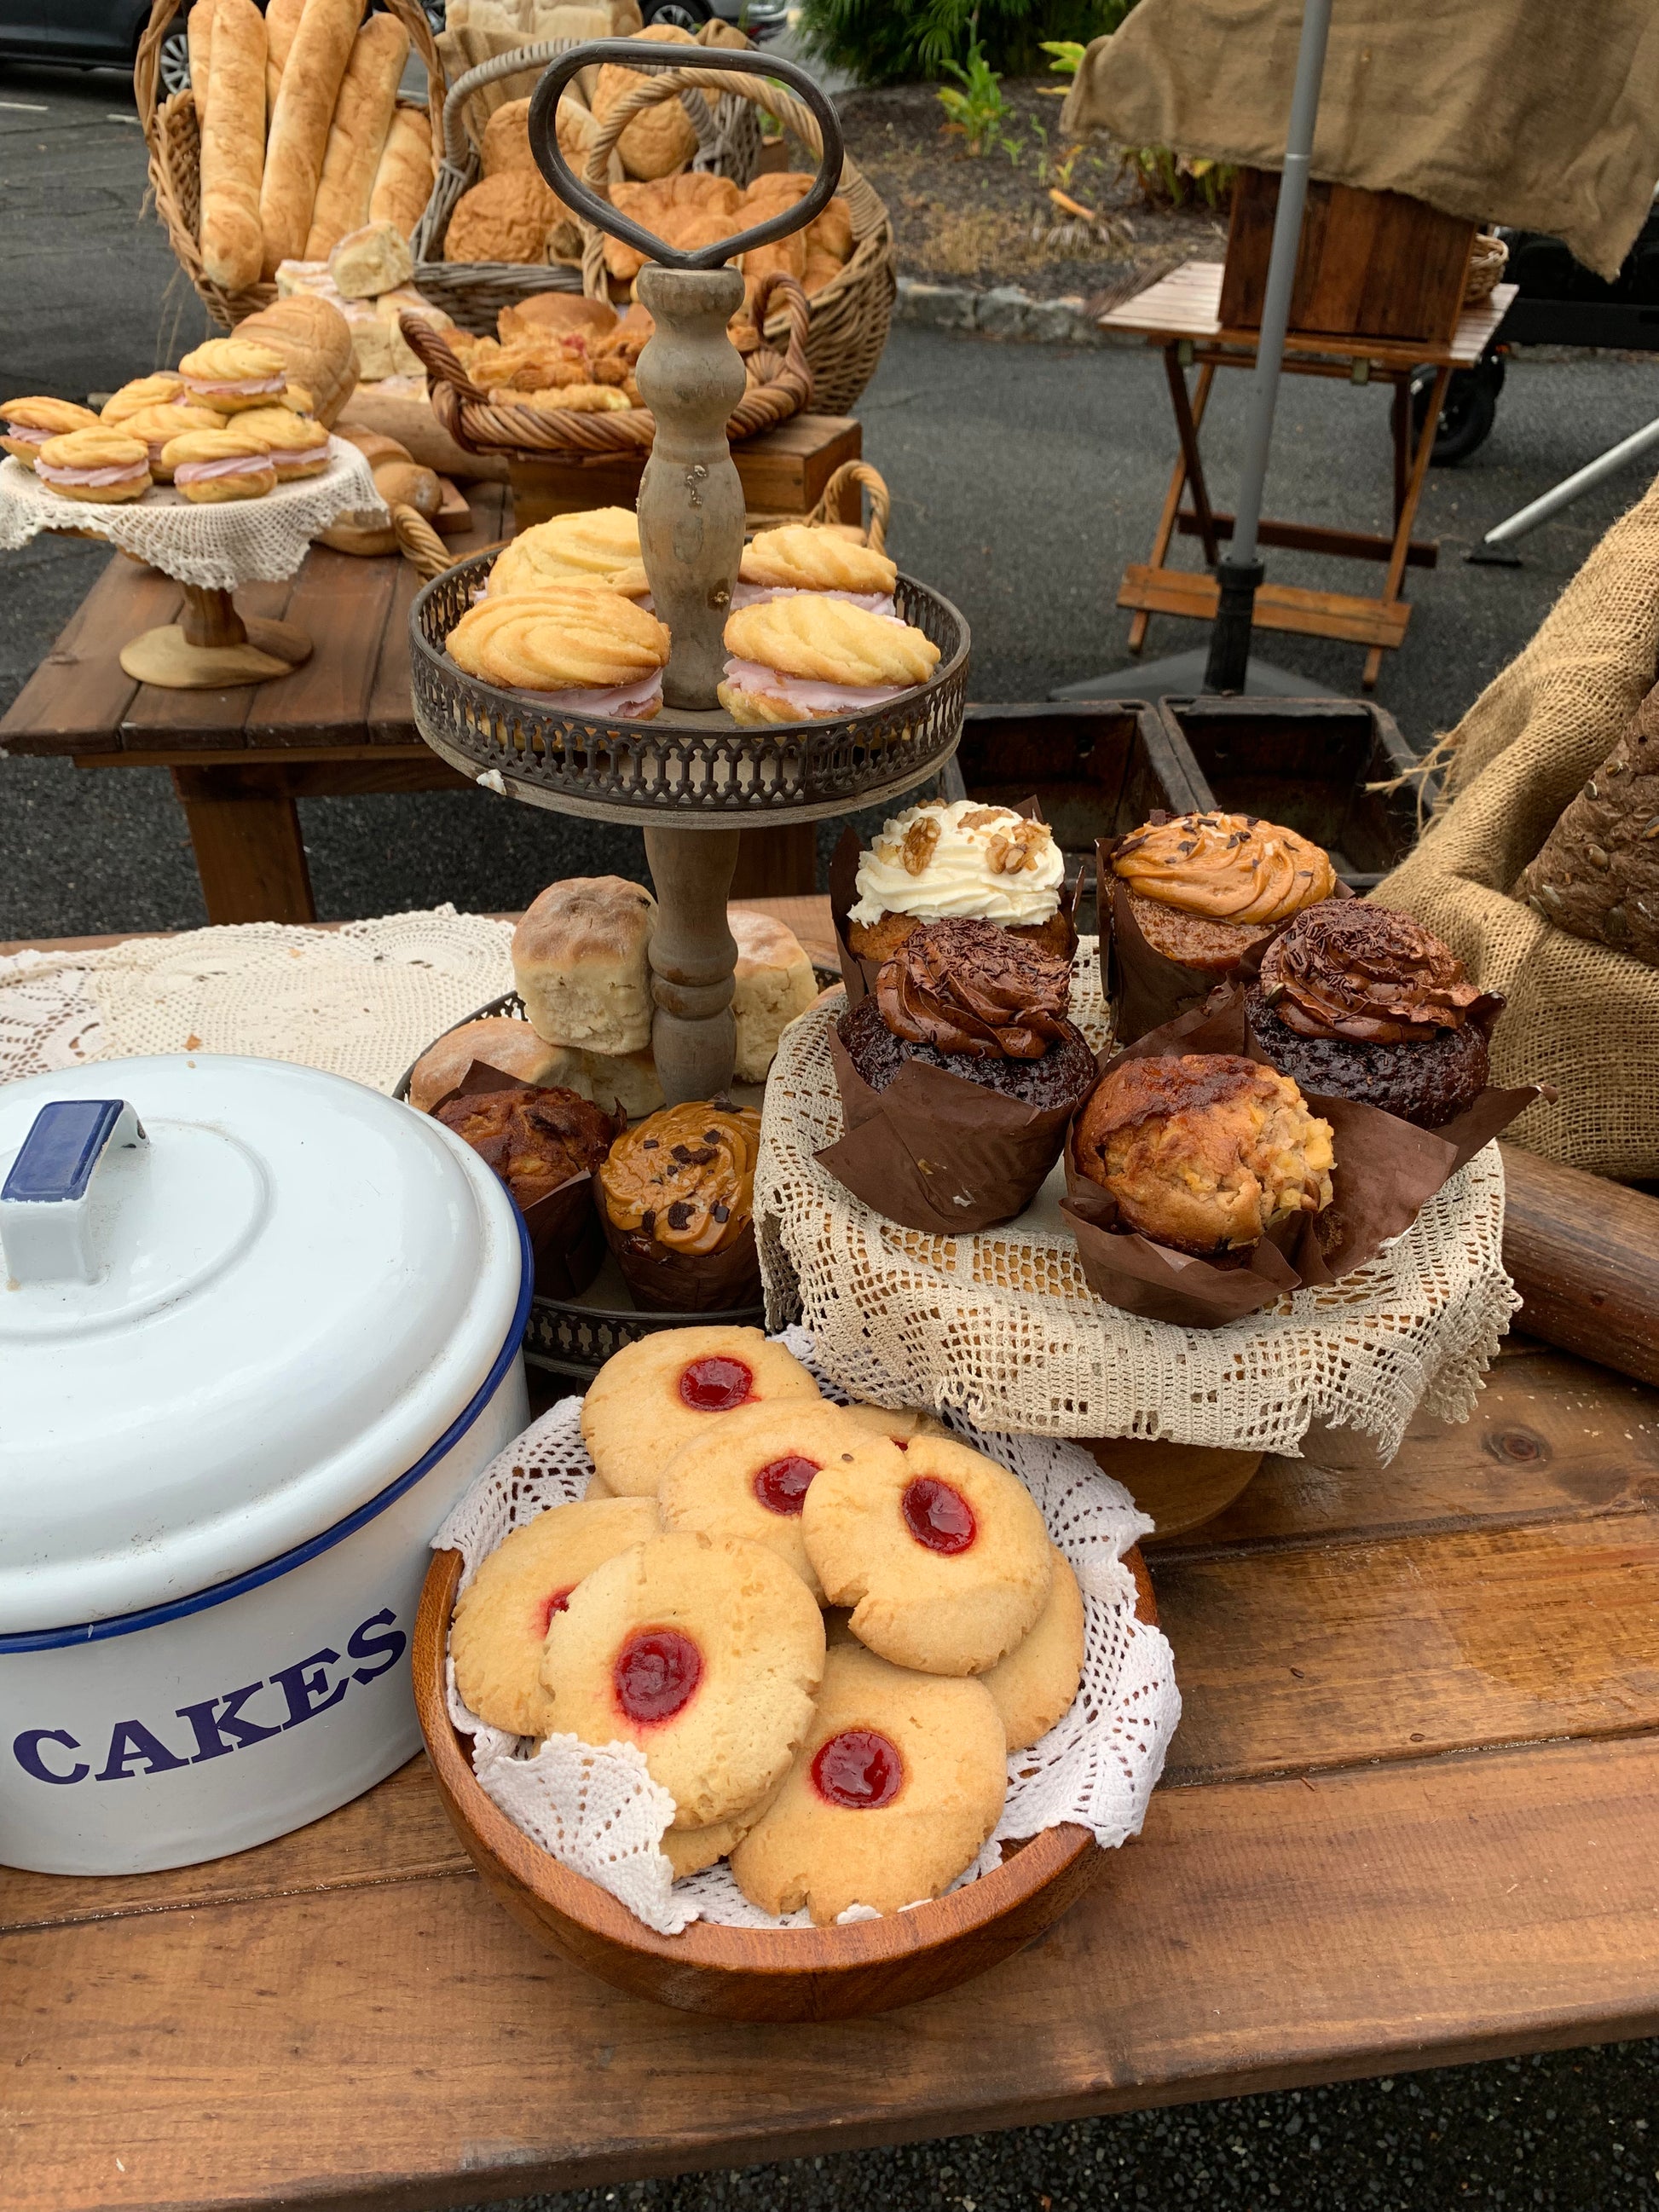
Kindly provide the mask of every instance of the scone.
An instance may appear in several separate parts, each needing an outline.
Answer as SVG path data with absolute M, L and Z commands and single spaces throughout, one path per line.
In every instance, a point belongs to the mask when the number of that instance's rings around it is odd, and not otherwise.
M 279 483 L 320 475 L 327 466 L 330 456 L 330 434 L 321 423 L 283 403 L 246 411 L 238 417 L 234 428 L 260 439 L 267 447 Z
M 1219 979 L 1235 973 L 1245 951 L 1295 913 L 1334 896 L 1338 883 L 1326 851 L 1292 830 L 1242 814 L 1216 812 L 1181 816 L 1139 830 L 1120 842 L 1111 854 L 1110 866 L 1128 896 L 1134 919 L 1149 946 L 1171 960 Z
M 1007 1791 L 1004 1734 L 994 1701 L 981 1682 L 916 1675 L 849 1643 L 827 1650 L 817 1707 L 801 1747 L 771 1805 L 732 1853 L 732 1872 L 749 1901 L 774 1916 L 806 1908 L 814 1923 L 827 1926 L 855 1904 L 884 1915 L 940 1894 L 973 1864 L 1000 1816 Z
M 635 1303 L 648 1310 L 681 1313 L 739 1311 L 760 1305 L 763 1293 L 753 1221 L 754 1173 L 759 1148 L 760 1117 L 756 1112 L 691 1101 L 665 1109 L 618 1135 L 599 1171 L 598 1197 L 605 1236 Z
M 509 1534 L 482 1563 L 456 1604 L 449 1638 L 458 1690 L 465 1706 L 489 1725 L 520 1735 L 543 1736 L 555 1725 L 538 1672 L 548 1626 L 554 1614 L 564 1610 L 577 1583 L 605 1561 L 661 1533 L 656 1508 L 649 1498 L 609 1499 L 557 1504 Z
M 548 584 L 560 584 L 590 577 L 611 580 L 622 572 L 630 572 L 641 562 L 637 516 L 631 509 L 611 507 L 557 516 L 520 532 L 496 558 L 488 578 L 488 592 L 492 596 L 533 590 Z
M 252 339 L 233 337 L 210 340 L 180 359 L 178 373 L 189 398 L 200 399 L 225 415 L 255 407 L 281 396 L 289 380 L 283 355 Z
M 776 1787 L 810 1725 L 825 1659 L 820 1611 L 803 1583 L 775 1553 L 756 1544 L 673 1532 L 650 1539 L 595 1567 L 570 1593 L 566 1607 L 550 1619 L 539 1667 L 552 1729 L 600 1747 L 619 1740 L 638 1745 L 652 1777 L 675 1799 L 675 1829 L 700 1829 L 744 1815 Z
M 465 613 L 446 639 L 447 652 L 466 673 L 505 689 L 533 693 L 546 708 L 635 721 L 653 719 L 661 708 L 662 677 L 672 645 L 668 628 L 618 592 L 597 585 L 564 584 L 516 594 L 490 593 Z
M 222 429 L 187 433 L 169 441 L 163 450 L 163 464 L 171 470 L 175 487 L 186 500 L 200 504 L 262 496 L 274 490 L 278 478 L 265 441 L 231 424 Z
M 919 924 L 964 917 L 994 922 L 1020 936 L 1035 938 L 1068 959 L 1076 945 L 1070 915 L 1060 912 L 1065 872 L 1062 852 L 1048 824 L 1026 819 L 1008 808 L 968 800 L 933 799 L 907 809 L 887 822 L 858 861 L 855 902 L 848 910 L 848 944 L 858 956 L 884 962 Z
M 710 1326 L 659 1332 L 623 1347 L 605 1362 L 583 1399 L 580 1423 L 583 1438 L 599 1476 L 617 1496 L 655 1496 L 661 1472 L 676 1453 L 741 1406 L 794 1401 L 817 1401 L 821 1395 L 811 1374 L 782 1345 L 769 1340 L 758 1328 Z
M 897 574 L 896 564 L 884 555 L 826 530 L 807 525 L 788 525 L 757 533 L 744 548 L 732 599 L 733 610 L 805 592 L 847 601 L 872 614 L 895 616 L 894 589 Z
M 727 923 L 738 947 L 732 1011 L 736 1027 L 735 1077 L 741 1082 L 763 1083 L 772 1064 L 782 1031 L 817 998 L 818 987 L 810 960 L 793 932 L 784 924 L 756 909 L 734 905 L 727 909 Z
M 167 371 L 133 380 L 121 386 L 106 400 L 100 411 L 100 419 L 112 427 L 121 427 L 133 413 L 149 407 L 182 403 L 191 404 L 182 379 L 176 371 Z
M 80 502 L 124 501 L 141 498 L 152 484 L 148 447 L 143 440 L 99 423 L 51 438 L 33 450 L 36 476 L 58 495 Z
M 40 447 L 49 440 L 98 426 L 100 417 L 91 410 L 76 404 L 43 396 L 27 396 L 0 404 L 0 448 L 31 466 Z
M 1126 1227 L 1176 1250 L 1207 1257 L 1249 1246 L 1284 1222 L 1328 1207 L 1332 1199 L 1333 1133 L 1330 1125 L 1310 1112 L 1291 1078 L 1231 1054 L 1123 1060 L 1104 1077 L 1083 1110 L 1073 1139 L 1077 1167 L 1113 1196 Z
M 159 482 L 172 482 L 173 471 L 165 460 L 165 449 L 173 440 L 195 431 L 223 428 L 226 419 L 212 409 L 170 402 L 134 410 L 124 417 L 118 426 L 125 434 L 143 440 L 148 448 L 151 474 Z
M 919 629 L 817 593 L 801 593 L 743 609 L 729 617 L 724 633 L 728 658 L 717 696 L 738 724 L 789 723 L 827 718 L 879 706 L 927 682 L 940 658 L 939 648 Z
M 630 1054 L 649 1047 L 653 1014 L 648 954 L 657 903 L 646 887 L 621 878 L 605 876 L 564 879 L 548 887 L 534 900 L 514 929 L 511 952 L 515 983 L 534 1031 L 550 1043 L 586 1048 L 608 1054 Z
M 1035 1744 L 1066 1715 L 1078 1695 L 1085 1652 L 1085 1618 L 1082 1595 L 1071 1565 L 1056 1547 L 1053 1553 L 1054 1577 L 1048 1601 L 1030 1631 L 1012 1651 L 979 1677 L 991 1694 L 1003 1723 L 1010 1753 Z
M 410 1077 L 409 1102 L 419 1111 L 428 1112 L 462 1080 L 474 1060 L 492 1067 L 531 1088 L 566 1088 L 586 1098 L 592 1096 L 584 1054 L 567 1047 L 544 1042 L 528 1022 L 501 1016 L 481 1018 L 446 1033 L 417 1060 Z
M 874 1437 L 821 1469 L 805 1492 L 801 1529 L 808 1557 L 830 1603 L 852 1605 L 852 1632 L 864 1644 L 896 1664 L 933 1674 L 959 1675 L 982 1672 L 1000 1660 L 1029 1633 L 1047 1603 L 1053 1579 L 1053 1552 L 1042 1513 L 1023 1483 L 1006 1469 L 952 1437 L 917 1435 L 902 1449 L 885 1437 Z

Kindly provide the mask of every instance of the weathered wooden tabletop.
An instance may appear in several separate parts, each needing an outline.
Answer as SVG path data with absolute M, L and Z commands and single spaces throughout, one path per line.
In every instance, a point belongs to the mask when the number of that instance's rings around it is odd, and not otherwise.
M 433 2206 L 692 2167 L 724 2166 L 1659 2032 L 1659 1395 L 1565 1356 L 1518 1342 L 1506 1350 L 1468 1425 L 1419 1420 L 1393 1468 L 1364 1476 L 1273 1460 L 1223 1519 L 1150 1554 L 1186 1712 L 1142 1838 L 1111 1858 L 1099 1886 L 1033 1950 L 946 1997 L 865 2023 L 782 2029 L 721 2025 L 623 1996 L 538 1950 L 480 1889 L 417 1761 L 355 1805 L 287 1839 L 203 1869 L 104 1882 L 0 1872 L 0 2196 L 9 2210 L 306 2203 Z

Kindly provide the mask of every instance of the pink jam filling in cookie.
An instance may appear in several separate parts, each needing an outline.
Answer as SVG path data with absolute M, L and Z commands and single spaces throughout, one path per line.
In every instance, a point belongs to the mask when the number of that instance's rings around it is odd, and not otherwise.
M 902 1512 L 913 1540 L 930 1550 L 950 1557 L 963 1553 L 973 1544 L 977 1531 L 975 1517 L 968 1501 L 951 1486 L 934 1477 L 923 1476 L 909 1483 L 902 1496 Z
M 874 1809 L 885 1806 L 896 1796 L 903 1779 L 902 1759 L 896 1746 L 887 1737 L 872 1729 L 853 1728 L 827 1739 L 814 1758 L 811 1770 L 813 1786 L 827 1803 L 851 1809 Z
M 567 1611 L 568 1600 L 574 1584 L 563 1587 L 549 1595 L 543 1602 L 540 1613 L 540 1632 L 544 1638 L 554 1614 Z
M 623 1644 L 613 1664 L 613 1679 L 618 1706 L 627 1717 L 638 1724 L 665 1722 L 681 1712 L 696 1690 L 702 1673 L 702 1658 L 696 1643 L 677 1629 L 659 1628 L 637 1631 Z
M 760 1468 L 752 1480 L 754 1495 L 765 1508 L 779 1515 L 798 1516 L 802 1513 L 806 1492 L 819 1468 L 817 1463 L 799 1455 L 784 1456 Z
M 710 1413 L 729 1412 L 750 1400 L 754 1382 L 751 1370 L 741 1361 L 721 1356 L 709 1356 L 694 1360 L 682 1371 L 678 1388 L 682 1401 L 691 1409 Z

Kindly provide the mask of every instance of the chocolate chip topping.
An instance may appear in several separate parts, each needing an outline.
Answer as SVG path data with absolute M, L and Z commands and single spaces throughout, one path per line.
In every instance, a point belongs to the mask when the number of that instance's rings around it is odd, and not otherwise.
M 1410 915 L 1362 901 L 1322 902 L 1300 915 L 1265 948 L 1260 966 L 1263 996 L 1285 1025 L 1300 1036 L 1389 1044 L 1425 1041 L 1445 1030 L 1460 1029 L 1474 1016 L 1502 1004 L 1481 994 L 1448 946 Z
M 951 919 L 914 930 L 880 971 L 876 992 L 882 1020 L 891 1033 L 913 1043 L 928 1043 L 943 1054 L 1035 1060 L 1069 1032 L 1064 1018 L 1069 1001 L 1070 969 L 1066 959 L 987 921 Z

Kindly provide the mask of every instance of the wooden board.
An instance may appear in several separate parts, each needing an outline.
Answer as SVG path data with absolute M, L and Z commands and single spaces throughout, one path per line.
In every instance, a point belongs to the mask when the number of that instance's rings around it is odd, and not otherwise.
M 1412 611 L 1407 603 L 1266 582 L 1256 592 L 1253 614 L 1256 627 L 1378 647 L 1397 647 L 1403 640 Z M 1184 616 L 1189 619 L 1211 620 L 1218 605 L 1218 587 L 1214 574 L 1131 562 L 1126 566 L 1115 602 L 1120 607 Z

